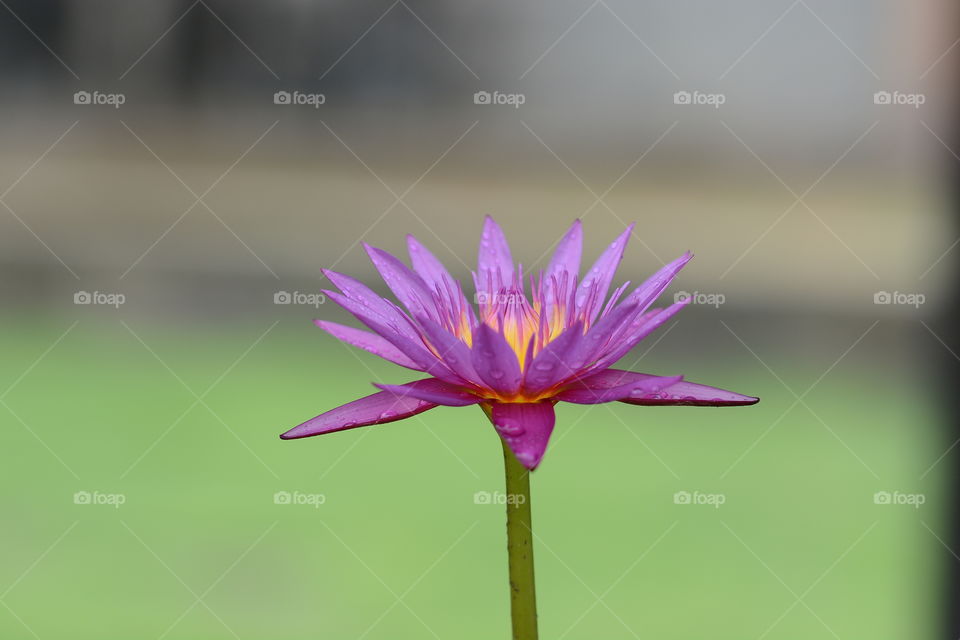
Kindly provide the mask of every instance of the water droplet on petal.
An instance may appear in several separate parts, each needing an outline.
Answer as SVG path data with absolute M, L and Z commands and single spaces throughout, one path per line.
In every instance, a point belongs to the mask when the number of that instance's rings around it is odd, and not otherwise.
M 506 437 L 511 438 L 515 438 L 521 436 L 525 433 L 525 429 L 518 425 L 500 425 L 500 432 Z

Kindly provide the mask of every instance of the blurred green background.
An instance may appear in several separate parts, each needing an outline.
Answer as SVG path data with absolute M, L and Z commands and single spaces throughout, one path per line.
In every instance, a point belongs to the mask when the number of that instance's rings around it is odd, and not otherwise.
M 303 441 L 281 442 L 277 433 L 316 413 L 370 391 L 368 380 L 403 381 L 410 375 L 362 353 L 355 357 L 305 321 L 204 328 L 81 321 L 22 378 L 18 376 L 72 324 L 13 317 L 4 323 L 3 382 L 13 387 L 3 400 L 18 418 L 3 432 L 4 576 L 11 588 L 2 599 L 11 608 L 0 617 L 4 638 L 29 637 L 18 617 L 40 637 L 296 638 L 501 637 L 509 632 L 503 506 L 475 503 L 475 492 L 503 492 L 501 457 L 495 434 L 479 410 L 440 408 L 406 421 Z M 725 638 L 926 637 L 935 629 L 941 554 L 930 540 L 941 526 L 939 473 L 928 469 L 940 454 L 930 426 L 936 418 L 919 385 L 903 384 L 853 351 L 803 399 L 817 413 L 796 405 L 787 385 L 800 395 L 832 362 L 798 357 L 776 342 L 755 345 L 782 385 L 728 334 L 708 336 L 731 354 L 723 361 L 691 354 L 688 343 L 708 340 L 680 322 L 635 365 L 638 370 L 675 373 L 761 395 L 762 404 L 746 409 L 559 406 L 559 423 L 545 462 L 532 478 L 542 634 L 551 638 L 710 637 Z M 874 504 L 877 490 L 926 495 L 922 507 Z M 676 491 L 724 495 L 722 506 L 674 504 Z M 73 504 L 76 491 L 124 495 L 123 505 Z M 282 491 L 318 497 L 319 504 L 276 504 L 273 495 Z M 863 340 L 868 344 L 887 338 L 881 326 Z M 851 344 L 865 328 L 844 335 Z
M 956 169 L 957 6 L 947 0 L 639 1 L 301 2 L 6 0 L 0 4 L 0 502 L 0 639 L 506 638 L 509 630 L 503 505 L 482 503 L 503 491 L 501 450 L 493 430 L 477 408 L 437 409 L 406 421 L 295 442 L 279 441 L 281 431 L 373 390 L 370 382 L 406 383 L 412 374 L 337 343 L 310 323 L 316 317 L 358 325 L 332 304 L 301 303 L 329 285 L 319 270 L 333 267 L 385 291 L 359 244 L 365 241 L 403 256 L 403 235 L 412 232 L 468 283 L 484 214 L 499 220 L 526 270 L 539 270 L 573 218 L 584 220 L 586 264 L 632 220 L 638 223 L 616 281 L 635 284 L 687 249 L 697 254 L 660 303 L 686 291 L 699 299 L 624 359 L 621 367 L 688 379 L 762 397 L 759 406 L 730 409 L 560 405 L 556 433 L 533 482 L 541 638 L 891 639 L 942 637 L 948 580 L 958 561 L 948 490 L 958 454 L 944 398 L 953 393 L 939 364 L 960 357 L 947 309 L 954 291 L 956 234 L 946 176 Z M 481 92 L 524 95 L 522 107 L 481 103 L 474 97 Z M 283 92 L 325 96 L 322 105 L 276 103 Z M 677 102 L 682 93 L 723 95 L 722 106 Z M 120 106 L 79 102 L 83 94 L 124 96 Z M 922 105 L 883 103 L 883 93 L 923 97 Z M 678 495 L 721 504 L 678 504 Z

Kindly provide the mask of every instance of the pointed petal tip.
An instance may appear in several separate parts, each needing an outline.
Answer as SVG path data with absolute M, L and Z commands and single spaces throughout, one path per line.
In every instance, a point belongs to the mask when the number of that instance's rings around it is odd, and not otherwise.
M 704 401 L 696 403 L 700 406 L 719 407 L 739 407 L 756 405 L 761 400 L 757 397 L 748 396 L 732 392 L 728 392 L 732 397 L 719 400 L 720 401 Z
M 577 277 L 579 273 L 582 255 L 583 232 L 580 219 L 575 219 L 557 243 L 549 264 L 543 274 L 548 300 L 556 293 L 555 287 L 563 280 L 565 274 L 568 281 L 572 283 Z M 550 302 L 555 303 L 556 299 Z
M 636 225 L 636 222 L 630 222 L 625 228 L 617 237 L 614 242 L 617 243 L 623 243 L 625 246 L 630 236 L 631 236 Z
M 342 283 L 345 281 L 349 281 L 349 277 L 332 269 L 326 268 L 321 268 L 322 275 L 331 283 L 338 288 L 340 288 L 338 281 Z
M 516 455 L 517 460 L 527 469 L 530 471 L 536 470 L 542 460 L 543 456 L 533 456 L 535 455 L 520 453 L 522 454 Z
M 518 462 L 529 471 L 535 471 L 539 466 L 543 460 L 545 452 L 538 454 L 522 451 L 518 453 L 514 450 L 514 454 Z
M 360 242 L 364 250 L 371 259 L 372 261 L 376 262 L 376 260 L 382 256 L 387 256 L 394 257 L 390 253 L 385 250 L 378 247 L 372 245 L 366 242 Z
M 491 409 L 490 419 L 499 434 L 521 464 L 530 471 L 536 469 L 544 457 L 549 439 L 555 424 L 555 414 L 552 402 L 539 402 L 537 403 L 494 403 Z
M 617 245 L 618 244 L 623 245 L 624 249 L 625 249 L 627 243 L 636 225 L 636 222 L 630 222 L 618 236 L 614 239 L 613 244 Z M 621 256 L 622 259 L 622 253 Z
M 505 237 L 502 228 L 496 220 L 490 214 L 486 214 L 484 218 L 483 227 L 484 232 L 489 229 L 492 230 Z
M 304 424 L 302 424 L 285 431 L 278 436 L 282 440 L 292 440 L 305 438 L 316 434 L 306 429 Z
M 410 397 L 399 397 L 392 393 L 378 392 L 329 410 L 281 434 L 281 439 L 285 440 L 303 438 L 373 425 L 384 424 L 402 420 L 434 408 L 437 404 Z

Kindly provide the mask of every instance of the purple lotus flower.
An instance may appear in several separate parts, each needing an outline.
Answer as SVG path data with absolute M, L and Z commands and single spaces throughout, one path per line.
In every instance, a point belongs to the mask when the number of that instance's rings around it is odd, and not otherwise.
M 491 217 L 485 218 L 474 279 L 477 309 L 469 304 L 462 289 L 435 256 L 411 236 L 407 236 L 412 269 L 385 251 L 364 244 L 370 259 L 403 307 L 383 298 L 355 279 L 329 270 L 323 272 L 341 292 L 324 291 L 374 333 L 320 320 L 314 322 L 337 338 L 401 366 L 430 375 L 426 378 L 400 385 L 375 384 L 382 391 L 332 409 L 284 433 L 281 438 L 293 439 L 400 420 L 440 406 L 480 405 L 519 462 L 532 471 L 541 462 L 555 423 L 554 405 L 560 401 L 586 405 L 617 401 L 637 405 L 737 406 L 755 404 L 759 399 L 683 380 L 682 376 L 665 377 L 610 368 L 621 358 L 690 301 L 682 300 L 664 309 L 649 308 L 693 255 L 688 252 L 665 266 L 629 294 L 627 282 L 606 296 L 632 230 L 632 224 L 607 248 L 583 277 L 579 278 L 583 231 L 579 219 L 567 230 L 546 270 L 530 277 L 528 297 L 520 267 L 515 266 L 505 236 Z

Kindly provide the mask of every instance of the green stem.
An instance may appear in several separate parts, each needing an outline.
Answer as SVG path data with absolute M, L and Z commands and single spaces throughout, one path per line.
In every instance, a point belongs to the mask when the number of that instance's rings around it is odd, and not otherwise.
M 529 471 L 521 465 L 506 443 L 502 440 L 504 456 L 506 485 L 507 539 L 513 640 L 534 640 L 538 639 L 535 588 Z

